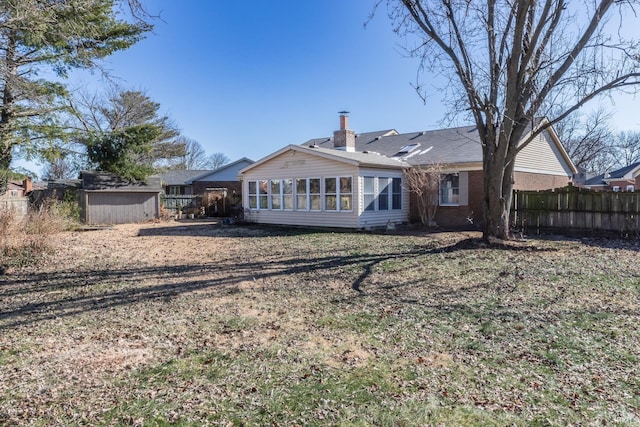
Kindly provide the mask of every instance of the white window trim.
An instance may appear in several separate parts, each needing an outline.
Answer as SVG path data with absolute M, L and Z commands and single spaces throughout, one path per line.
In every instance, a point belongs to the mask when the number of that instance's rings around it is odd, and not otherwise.
M 289 211 L 294 211 L 295 209 L 296 200 L 295 187 L 295 178 L 284 178 L 282 179 L 281 180 L 281 191 L 282 199 L 281 203 L 282 209 L 280 210 Z M 288 193 L 290 194 L 284 192 L 284 181 L 286 181 L 287 180 L 291 180 L 291 193 Z M 290 208 L 286 208 L 284 203 L 286 195 L 290 195 L 292 198 L 292 207 Z
M 307 179 L 308 211 L 313 212 L 323 212 L 323 178 L 319 177 L 311 177 Z M 315 179 L 319 180 L 319 186 L 318 193 L 311 193 L 311 180 L 315 180 Z M 320 197 L 319 209 L 312 209 L 312 195 L 316 197 L 316 195 Z
M 269 182 L 268 187 L 269 199 L 269 209 L 272 210 L 278 211 L 283 210 L 283 192 L 282 179 L 270 179 Z M 277 194 L 273 194 L 272 189 L 272 183 L 277 181 L 278 182 L 279 188 L 279 193 Z M 280 203 L 280 208 L 273 208 L 273 199 L 276 195 L 279 199 Z

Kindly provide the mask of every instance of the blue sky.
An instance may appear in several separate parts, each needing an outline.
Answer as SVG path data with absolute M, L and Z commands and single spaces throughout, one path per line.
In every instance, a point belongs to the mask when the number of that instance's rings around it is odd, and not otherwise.
M 364 24 L 372 10 L 373 0 L 345 0 L 204 1 L 147 0 L 150 13 L 159 13 L 162 19 L 156 21 L 154 34 L 127 51 L 117 53 L 105 64 L 125 87 L 145 90 L 177 124 L 185 136 L 198 140 L 208 153 L 223 152 L 232 159 L 243 157 L 258 159 L 288 144 L 298 144 L 315 137 L 330 136 L 339 124 L 338 111 L 350 111 L 350 127 L 358 132 L 392 128 L 407 132 L 436 127 L 443 114 L 439 101 L 435 97 L 431 106 L 424 105 L 409 83 L 416 80 L 417 61 L 404 57 L 385 10 L 381 9 L 365 29 Z M 92 78 L 77 72 L 75 86 L 96 85 Z
M 384 4 L 365 28 L 364 24 L 372 10 L 374 0 L 280 0 L 234 1 L 212 0 L 146 0 L 147 10 L 162 17 L 155 22 L 155 32 L 127 51 L 116 53 L 104 64 L 125 88 L 144 90 L 174 121 L 185 136 L 197 140 L 208 153 L 222 152 L 234 160 L 244 156 L 256 160 L 288 144 L 298 144 L 315 137 L 330 136 L 338 126 L 338 111 L 350 111 L 350 128 L 362 132 L 393 128 L 402 133 L 460 124 L 442 121 L 445 115 L 437 82 L 432 82 L 432 95 L 425 106 L 409 83 L 415 82 L 418 62 L 403 55 L 400 38 L 393 32 Z M 619 97 L 613 109 L 618 111 L 614 125 L 625 130 L 640 130 L 640 119 L 635 114 L 637 102 L 631 97 Z M 101 85 L 96 74 L 73 73 L 70 82 L 72 87 L 99 90 Z

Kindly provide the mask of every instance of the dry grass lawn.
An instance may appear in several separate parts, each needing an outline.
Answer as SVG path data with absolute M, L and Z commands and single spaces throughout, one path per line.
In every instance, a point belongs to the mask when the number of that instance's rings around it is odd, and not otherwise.
M 381 235 L 227 226 L 205 222 L 124 225 L 100 230 L 55 234 L 51 251 L 35 266 L 14 269 L 0 276 L 0 425 L 40 426 L 77 425 L 197 426 L 204 425 L 372 425 L 395 426 L 432 425 L 546 426 L 583 425 L 640 425 L 640 246 L 638 241 L 546 239 L 486 247 L 474 233 Z

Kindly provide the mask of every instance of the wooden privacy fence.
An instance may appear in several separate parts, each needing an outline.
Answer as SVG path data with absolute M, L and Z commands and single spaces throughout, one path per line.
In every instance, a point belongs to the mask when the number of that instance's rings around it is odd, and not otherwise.
M 540 191 L 514 191 L 511 219 L 515 228 L 520 229 L 527 234 L 538 234 L 548 232 L 553 232 L 586 235 L 619 233 L 625 236 L 633 236 L 640 237 L 640 192 L 598 192 L 591 190 L 571 186 L 559 189 Z

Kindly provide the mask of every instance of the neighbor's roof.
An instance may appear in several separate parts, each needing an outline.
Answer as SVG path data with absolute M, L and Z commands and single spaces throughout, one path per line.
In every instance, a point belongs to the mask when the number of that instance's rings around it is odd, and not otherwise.
M 585 181 L 583 185 L 588 186 L 607 186 L 609 181 L 615 180 L 634 179 L 634 172 L 640 173 L 640 162 L 636 162 L 628 166 L 609 172 L 605 174 L 601 174 Z
M 148 176 L 146 180 L 130 180 L 108 172 L 100 171 L 82 171 L 80 174 L 82 182 L 82 189 L 86 191 L 105 190 L 110 190 L 140 192 L 161 192 L 161 186 L 160 177 L 157 175 Z
M 193 184 L 194 181 L 199 181 L 206 177 L 210 178 L 222 173 L 227 170 L 239 165 L 243 163 L 247 163 L 247 165 L 254 163 L 254 161 L 246 157 L 243 157 L 233 162 L 225 165 L 224 165 L 214 170 L 210 170 L 205 172 L 186 181 L 185 180 L 186 184 Z
M 422 165 L 436 163 L 449 164 L 482 162 L 482 149 L 479 136 L 475 126 L 467 126 L 454 128 L 398 134 L 395 130 L 364 133 L 356 135 L 356 152 L 366 151 L 375 152 L 393 159 L 400 159 L 411 165 Z M 313 146 L 333 150 L 333 138 L 318 138 L 304 142 L 303 146 Z
M 169 170 L 158 174 L 160 177 L 164 185 L 173 186 L 184 185 L 188 185 L 187 182 L 205 174 L 213 172 L 213 170 Z

